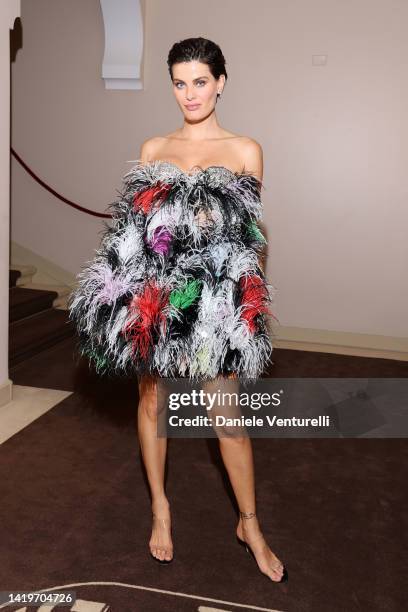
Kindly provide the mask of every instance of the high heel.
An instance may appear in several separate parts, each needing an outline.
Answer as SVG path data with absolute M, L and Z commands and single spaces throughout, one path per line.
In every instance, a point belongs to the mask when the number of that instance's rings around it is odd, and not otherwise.
M 236 535 L 237 540 L 240 545 L 244 546 L 246 550 L 252 557 L 255 561 L 256 563 L 256 558 L 252 550 L 247 544 L 246 542 L 242 540 L 237 536 Z M 281 583 L 289 581 L 288 580 L 288 573 L 287 568 L 283 565 L 283 570 L 282 577 L 280 581 L 273 581 L 276 582 Z M 265 576 L 269 579 L 271 577 L 267 576 Z
M 241 546 L 245 547 L 246 551 L 250 554 L 256 563 L 257 563 L 255 555 L 252 550 L 250 546 L 236 534 L 236 538 L 238 542 Z M 288 581 L 288 573 L 287 569 L 283 564 L 283 571 L 282 576 L 280 580 L 272 580 L 278 583 L 283 583 Z M 241 518 L 251 518 L 256 516 L 254 512 L 246 515 L 245 513 L 240 512 Z M 262 572 L 270 581 L 272 579 L 267 575 Z M 259 536 L 262 537 L 264 536 Z
M 169 525 L 169 519 L 165 518 L 161 518 L 157 517 L 153 512 L 153 519 L 155 519 L 160 522 L 163 528 L 168 529 L 171 533 L 171 529 Z M 174 553 L 171 559 L 160 559 L 154 555 L 153 554 L 150 549 L 150 551 L 151 557 L 158 562 L 162 564 L 168 564 L 172 562 L 174 558 Z

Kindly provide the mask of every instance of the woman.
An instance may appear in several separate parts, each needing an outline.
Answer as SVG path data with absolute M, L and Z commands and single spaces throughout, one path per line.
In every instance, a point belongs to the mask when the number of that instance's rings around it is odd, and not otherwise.
M 224 58 L 219 46 L 204 38 L 193 38 L 176 43 L 169 52 L 168 64 L 175 97 L 184 118 L 183 127 L 165 136 L 151 138 L 143 143 L 140 153 L 140 161 L 147 164 L 157 161 L 167 160 L 186 173 L 197 167 L 223 166 L 237 173 L 250 172 L 262 181 L 263 168 L 262 150 L 259 144 L 250 138 L 237 135 L 220 127 L 215 112 L 215 106 L 223 91 L 227 77 Z M 156 438 L 157 424 L 157 392 L 155 379 L 147 375 L 140 377 L 139 388 L 138 430 L 141 448 L 152 496 L 153 527 L 149 544 L 152 555 L 163 561 L 169 561 L 173 558 L 170 507 L 164 488 L 164 474 L 167 444 L 167 438 Z M 268 546 L 262 534 L 256 514 L 253 459 L 250 437 L 219 437 L 220 451 L 240 509 L 240 516 L 236 530 L 237 537 L 251 548 L 261 571 L 275 581 L 281 581 L 288 576 L 282 564 Z M 198 215 L 198 222 L 205 222 L 205 215 Z
M 266 242 L 256 223 L 261 217 L 262 149 L 253 139 L 234 134 L 220 127 L 215 114 L 215 106 L 224 89 L 227 77 L 224 58 L 218 45 L 204 38 L 191 38 L 176 43 L 169 52 L 168 64 L 174 94 L 184 117 L 183 127 L 165 136 L 151 138 L 143 143 L 137 165 L 124 177 L 125 188 L 119 200 L 111 204 L 114 228 L 107 227 L 95 259 L 79 275 L 79 283 L 68 304 L 70 318 L 77 322 L 80 352 L 94 362 L 98 372 L 132 372 L 139 376 L 138 436 L 151 492 L 153 521 L 149 546 L 152 557 L 166 564 L 173 559 L 170 506 L 164 489 L 164 478 L 167 438 L 157 438 L 157 378 L 187 378 L 217 386 L 220 379 L 236 385 L 243 378 L 257 379 L 266 367 L 272 350 L 265 319 L 270 299 L 259 256 Z M 253 458 L 250 438 L 246 436 L 219 437 L 220 451 L 241 511 L 235 535 L 253 556 L 262 572 L 274 582 L 287 580 L 287 571 L 265 541 L 256 515 Z

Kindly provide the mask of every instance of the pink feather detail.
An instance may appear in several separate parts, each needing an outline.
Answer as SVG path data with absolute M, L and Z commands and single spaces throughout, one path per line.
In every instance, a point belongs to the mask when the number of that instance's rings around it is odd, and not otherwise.
M 167 255 L 170 249 L 172 239 L 172 235 L 166 226 L 162 225 L 156 227 L 153 233 L 153 236 L 150 241 L 148 240 L 146 241 L 149 247 L 154 251 L 162 254 Z

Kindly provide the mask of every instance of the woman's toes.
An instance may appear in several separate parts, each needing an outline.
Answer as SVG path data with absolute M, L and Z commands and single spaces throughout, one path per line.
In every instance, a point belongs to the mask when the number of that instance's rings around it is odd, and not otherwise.
M 281 568 L 277 569 L 272 569 L 272 575 L 270 576 L 273 581 L 280 581 L 283 573 Z

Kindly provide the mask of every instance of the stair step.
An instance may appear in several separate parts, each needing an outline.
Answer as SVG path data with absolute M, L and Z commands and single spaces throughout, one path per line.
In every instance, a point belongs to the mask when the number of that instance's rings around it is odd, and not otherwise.
M 67 299 L 70 294 L 72 290 L 70 286 L 64 285 L 54 285 L 43 283 L 30 283 L 28 284 L 24 284 L 24 288 L 30 289 L 34 289 L 44 291 L 54 291 L 57 293 L 57 297 L 54 300 L 52 306 L 56 308 L 61 308 L 61 307 L 66 309 Z
M 29 283 L 37 272 L 37 268 L 33 265 L 17 264 L 12 263 L 10 267 L 13 272 L 16 271 L 21 273 L 17 281 L 17 285 Z
M 68 311 L 68 302 L 70 293 L 65 296 L 63 296 L 54 302 L 54 308 L 60 309 L 63 310 Z
M 45 291 L 55 291 L 57 295 L 53 302 L 52 306 L 56 308 L 67 310 L 67 306 L 68 298 L 72 290 L 71 286 L 65 285 L 56 285 L 48 283 L 33 282 L 32 279 L 37 270 L 34 266 L 22 266 L 15 266 L 9 270 L 9 288 L 15 287 L 40 290 Z
M 10 269 L 9 272 L 9 288 L 16 286 L 17 281 L 20 276 L 21 278 L 21 274 L 20 270 L 14 269 Z
M 40 352 L 53 346 L 65 339 L 75 334 L 75 328 L 73 322 L 69 320 L 66 311 L 51 308 L 22 319 L 16 320 L 9 325 L 9 366 L 10 368 L 27 359 L 34 356 Z
M 58 297 L 58 293 L 55 291 L 48 291 L 33 289 L 22 287 L 13 287 L 9 289 L 9 322 L 11 323 L 40 312 L 52 308 L 54 300 Z
M 24 288 L 33 289 L 44 291 L 55 291 L 60 296 L 65 296 L 71 292 L 71 288 L 66 285 L 54 285 L 43 283 L 31 283 L 23 286 Z

